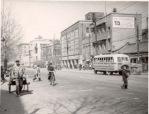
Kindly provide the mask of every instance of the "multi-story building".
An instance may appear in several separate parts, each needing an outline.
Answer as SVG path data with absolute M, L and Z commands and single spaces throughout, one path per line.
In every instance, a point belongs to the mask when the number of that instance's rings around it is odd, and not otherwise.
M 47 53 L 47 49 L 46 51 L 43 50 L 45 50 L 47 46 L 52 45 L 52 41 L 49 39 L 42 39 L 42 38 L 40 35 L 37 39 L 36 37 L 35 40 L 31 41 L 30 44 L 30 61 L 32 65 L 35 61 L 39 61 L 43 60 L 41 61 L 47 60 L 47 55 L 46 57 L 44 53 Z
M 62 63 L 65 67 L 69 67 L 73 68 L 77 66 L 80 62 L 81 64 L 83 59 L 82 50 L 82 40 L 86 33 L 86 31 L 85 27 L 88 26 L 89 26 L 89 23 L 90 25 L 92 21 L 88 20 L 81 20 L 83 21 L 79 21 L 75 23 L 61 32 L 61 41 L 62 57 Z
M 100 54 L 104 54 L 115 53 L 124 46 L 128 44 L 126 43 L 135 43 L 137 38 L 137 31 L 139 35 L 138 36 L 141 41 L 142 37 L 140 34 L 142 33 L 142 25 L 140 22 L 141 18 L 141 14 L 116 13 L 111 13 L 105 16 L 104 16 L 96 21 L 96 27 L 94 24 L 91 28 L 93 29 L 92 37 L 93 47 L 93 54 L 95 55 Z M 98 30 L 96 31 L 96 33 L 94 29 Z M 138 31 L 137 29 L 138 26 Z
M 47 61 L 53 62 L 52 63 L 53 65 L 57 64 L 61 64 L 61 47 L 60 40 L 55 39 L 57 40 L 53 39 L 52 42 L 52 44 L 48 46 L 45 47 L 47 48 L 43 48 L 45 49 L 42 51 L 47 53 L 44 53 L 44 57 L 47 56 Z
M 17 46 L 18 48 L 18 57 L 20 61 L 20 62 L 24 64 L 24 66 L 29 66 L 29 50 L 30 46 L 29 48 L 29 43 L 22 43 Z
M 83 60 L 86 61 L 91 60 L 93 53 L 92 49 L 93 50 L 92 46 L 93 48 L 91 34 L 91 28 L 90 30 L 92 23 L 93 25 L 92 19 L 93 21 L 93 13 L 95 18 L 100 18 L 104 16 L 104 13 L 102 12 L 90 12 L 86 14 L 85 17 L 86 20 L 90 20 L 91 22 L 88 24 L 83 25 L 83 29 L 84 31 L 82 37 L 82 50 Z

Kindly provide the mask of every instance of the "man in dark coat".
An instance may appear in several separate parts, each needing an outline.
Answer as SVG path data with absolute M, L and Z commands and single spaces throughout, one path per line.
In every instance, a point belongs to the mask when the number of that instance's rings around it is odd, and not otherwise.
M 122 78 L 124 82 L 123 86 L 122 84 L 122 89 L 128 89 L 128 76 L 129 78 L 128 74 L 129 70 L 127 70 L 125 65 L 121 67 L 122 69 Z
M 47 70 L 48 70 L 48 78 L 50 80 L 51 83 L 51 85 L 54 85 L 55 84 L 55 74 L 54 74 L 55 68 L 52 66 L 52 63 L 49 63 Z M 53 82 L 52 82 L 52 79 L 53 79 Z M 53 75 L 52 75 L 53 72 Z M 53 76 L 53 77 L 52 77 Z

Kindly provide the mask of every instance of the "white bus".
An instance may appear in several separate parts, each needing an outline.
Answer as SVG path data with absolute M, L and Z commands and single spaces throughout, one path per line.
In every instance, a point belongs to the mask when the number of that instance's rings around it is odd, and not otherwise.
M 121 67 L 122 65 L 126 65 L 129 70 L 130 68 L 130 60 L 129 56 L 122 54 L 110 54 L 108 55 L 100 55 L 94 56 L 93 63 L 93 65 L 94 73 L 97 74 L 97 72 L 103 72 L 105 74 L 107 73 L 112 75 L 114 73 L 119 73 L 121 76 Z

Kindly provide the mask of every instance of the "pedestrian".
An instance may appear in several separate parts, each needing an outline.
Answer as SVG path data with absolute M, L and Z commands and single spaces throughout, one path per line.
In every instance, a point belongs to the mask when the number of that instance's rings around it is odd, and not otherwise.
M 48 80 L 50 80 L 50 85 L 53 85 L 54 87 L 55 83 L 55 76 L 54 72 L 55 70 L 53 66 L 52 67 L 52 63 L 49 63 L 48 66 L 47 71 L 48 69 Z M 52 75 L 52 73 L 53 73 L 53 74 Z
M 123 89 L 128 89 L 128 79 L 129 75 L 128 74 L 129 70 L 127 68 L 126 70 L 126 65 L 124 65 L 121 67 L 122 71 L 122 77 L 124 84 L 120 87 Z
M 12 74 L 14 77 L 15 79 L 16 77 L 16 94 L 19 96 L 21 93 L 21 91 L 23 87 L 23 74 L 24 74 L 22 66 L 20 65 L 20 61 L 18 60 L 16 60 L 16 65 L 13 67 Z M 19 86 L 19 90 L 18 88 Z M 10 81 L 11 83 L 11 80 Z
M 79 64 L 79 70 L 83 69 L 82 68 L 82 64 Z
M 33 81 L 37 79 L 40 81 L 41 81 L 41 78 L 39 65 L 37 65 L 36 71 L 34 76 Z

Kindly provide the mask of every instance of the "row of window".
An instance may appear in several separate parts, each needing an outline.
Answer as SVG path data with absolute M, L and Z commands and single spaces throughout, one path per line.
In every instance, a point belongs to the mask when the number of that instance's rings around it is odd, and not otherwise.
M 78 29 L 75 30 L 69 33 L 66 34 L 68 35 L 62 36 L 62 42 L 66 40 L 66 36 L 68 41 L 69 41 L 75 38 L 75 39 L 78 38 Z
M 106 57 L 102 58 L 94 58 L 94 63 L 98 63 L 107 62 L 114 62 L 114 61 L 113 57 Z M 117 57 L 117 62 L 129 61 L 128 57 Z
M 119 57 L 117 58 L 118 62 L 127 61 L 128 61 L 128 57 Z
M 114 62 L 114 61 L 113 57 L 106 57 L 104 58 L 94 58 L 94 63 L 109 62 Z

